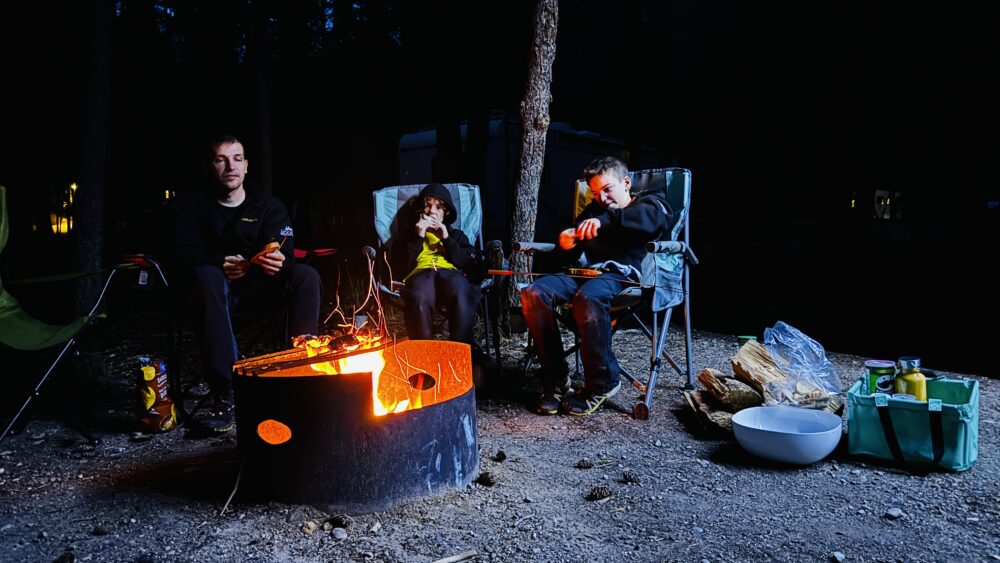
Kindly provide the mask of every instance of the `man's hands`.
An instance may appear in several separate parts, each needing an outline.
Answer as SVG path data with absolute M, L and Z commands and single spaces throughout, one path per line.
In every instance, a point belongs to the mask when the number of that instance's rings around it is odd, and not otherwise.
M 228 280 L 234 281 L 243 277 L 246 273 L 249 266 L 250 262 L 238 254 L 237 255 L 224 257 L 224 260 L 222 268 L 225 276 Z
M 239 279 L 245 276 L 251 263 L 261 267 L 264 272 L 269 275 L 274 276 L 281 270 L 285 257 L 280 251 L 280 243 L 276 242 L 271 242 L 262 251 L 249 260 L 238 254 L 233 256 L 225 256 L 222 268 L 227 279 L 234 281 Z
M 268 252 L 258 253 L 250 262 L 261 267 L 266 274 L 273 276 L 277 274 L 281 270 L 285 257 L 278 249 Z
M 572 249 L 576 244 L 576 240 L 589 240 L 597 237 L 601 225 L 599 220 L 595 218 L 590 218 L 583 221 L 575 228 L 566 229 L 559 234 L 559 246 L 564 250 Z
M 430 217 L 422 214 L 416 225 L 416 230 L 419 237 L 423 239 L 428 231 L 433 233 L 443 240 L 448 238 L 448 229 L 443 223 L 432 217 Z

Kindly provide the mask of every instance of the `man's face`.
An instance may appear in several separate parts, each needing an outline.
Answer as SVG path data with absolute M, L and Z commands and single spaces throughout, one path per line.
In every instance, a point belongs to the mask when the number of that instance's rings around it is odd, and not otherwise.
M 244 148 L 240 142 L 224 143 L 216 146 L 212 164 L 215 178 L 219 186 L 230 192 L 242 187 L 247 173 L 248 163 L 244 154 Z
M 606 172 L 596 176 L 592 177 L 588 183 L 595 200 L 599 202 L 603 207 L 610 209 L 620 209 L 626 207 L 631 201 L 630 190 L 631 178 L 626 176 L 622 179 L 617 178 L 613 172 Z
M 443 224 L 446 212 L 446 208 L 443 201 L 435 197 L 426 197 L 424 203 L 423 214 L 433 218 L 442 223 Z

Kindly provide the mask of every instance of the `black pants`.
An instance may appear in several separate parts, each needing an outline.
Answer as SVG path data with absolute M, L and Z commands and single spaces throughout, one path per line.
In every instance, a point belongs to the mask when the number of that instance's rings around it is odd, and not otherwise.
M 320 303 L 321 282 L 318 273 L 310 266 L 302 264 L 290 264 L 275 276 L 269 276 L 253 268 L 243 279 L 228 281 L 218 266 L 197 266 L 193 272 L 193 282 L 195 324 L 205 377 L 213 392 L 226 398 L 231 394 L 232 366 L 239 354 L 229 314 L 245 310 L 255 310 L 279 305 L 287 289 L 289 314 L 288 335 L 317 334 Z
M 443 307 L 447 309 L 450 339 L 457 342 L 472 344 L 473 331 L 475 312 L 481 297 L 481 291 L 479 287 L 469 282 L 459 270 L 428 269 L 415 274 L 406 281 L 406 288 L 402 293 L 405 304 L 405 316 L 408 335 L 412 339 L 432 339 L 432 315 L 436 307 Z

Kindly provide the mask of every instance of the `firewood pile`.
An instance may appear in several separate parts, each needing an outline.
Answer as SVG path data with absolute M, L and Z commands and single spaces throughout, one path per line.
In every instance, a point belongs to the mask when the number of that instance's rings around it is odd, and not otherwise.
M 788 376 L 779 369 L 767 349 L 756 341 L 747 341 L 730 360 L 734 375 L 729 375 L 712 368 L 706 368 L 698 375 L 698 380 L 703 388 L 685 392 L 684 399 L 704 429 L 732 434 L 732 415 L 743 409 L 764 404 L 795 404 L 801 407 L 822 409 L 838 414 L 844 407 L 843 397 L 830 395 L 814 384 L 803 380 L 798 381 L 794 386 L 788 385 Z

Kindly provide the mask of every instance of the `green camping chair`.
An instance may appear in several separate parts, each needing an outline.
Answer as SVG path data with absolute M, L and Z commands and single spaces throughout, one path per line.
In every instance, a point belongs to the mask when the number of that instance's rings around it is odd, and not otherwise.
M 118 265 L 110 272 L 95 305 L 86 316 L 80 317 L 65 325 L 49 325 L 34 318 L 25 311 L 14 297 L 7 292 L 0 279 L 0 343 L 12 349 L 23 351 L 40 351 L 62 345 L 57 355 L 37 384 L 0 435 L 0 442 L 6 437 L 59 363 L 76 341 L 76 337 L 82 329 L 91 323 L 113 277 L 119 270 L 143 267 L 144 260 L 126 259 L 130 261 Z M 0 254 L 4 250 L 9 234 L 8 214 L 6 202 L 6 188 L 0 184 Z M 163 275 L 156 264 L 146 262 L 148 266 Z M 89 440 L 94 441 L 92 437 L 83 432 Z M 59 279 L 70 279 L 62 275 Z

